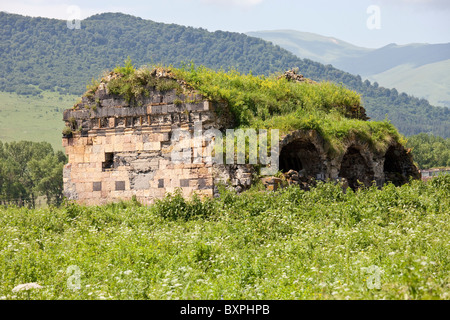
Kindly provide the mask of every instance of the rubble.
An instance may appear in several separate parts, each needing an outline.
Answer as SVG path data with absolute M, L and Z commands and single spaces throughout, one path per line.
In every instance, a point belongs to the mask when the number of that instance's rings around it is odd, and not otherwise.
M 287 71 L 282 75 L 277 78 L 280 79 L 284 78 L 288 80 L 289 81 L 301 82 L 312 83 L 318 83 L 310 79 L 306 78 L 301 74 L 298 73 L 299 69 L 297 68 L 295 68 L 288 71 Z

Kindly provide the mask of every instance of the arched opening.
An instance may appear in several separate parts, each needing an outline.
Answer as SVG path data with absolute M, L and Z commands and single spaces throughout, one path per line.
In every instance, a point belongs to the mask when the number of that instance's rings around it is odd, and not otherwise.
M 399 186 L 407 182 L 408 181 L 405 174 L 402 168 L 402 158 L 401 151 L 396 149 L 394 146 L 390 146 L 387 151 L 385 155 L 384 168 L 385 180 L 386 182 L 391 181 L 394 185 Z
M 314 144 L 309 141 L 298 139 L 288 144 L 281 149 L 279 161 L 280 169 L 285 173 L 292 169 L 298 172 L 302 171 L 305 176 L 309 176 L 317 179 L 320 178 L 324 178 L 325 167 L 318 151 Z
M 359 188 L 360 185 L 358 181 L 362 183 L 366 186 L 370 186 L 374 178 L 374 173 L 371 167 L 367 163 L 363 157 L 358 149 L 352 146 L 353 147 L 348 148 L 343 158 L 340 169 L 339 176 L 346 179 L 350 188 L 355 189 Z

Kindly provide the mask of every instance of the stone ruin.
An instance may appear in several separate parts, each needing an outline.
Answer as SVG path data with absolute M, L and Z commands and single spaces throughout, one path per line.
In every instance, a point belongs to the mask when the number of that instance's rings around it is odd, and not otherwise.
M 195 123 L 201 123 L 203 130 L 216 129 L 223 131 L 234 126 L 233 118 L 226 103 L 210 101 L 199 93 L 192 90 L 173 90 L 160 91 L 153 87 L 148 88 L 149 94 L 138 101 L 128 101 L 107 91 L 106 82 L 102 81 L 93 95 L 84 97 L 73 109 L 65 110 L 63 118 L 68 129 L 63 134 L 63 144 L 69 159 L 63 170 L 64 193 L 67 198 L 88 205 L 96 205 L 123 200 L 128 200 L 134 197 L 143 204 L 149 204 L 180 188 L 183 196 L 188 197 L 195 192 L 201 196 L 217 196 L 219 183 L 226 183 L 240 192 L 250 187 L 256 176 L 255 166 L 248 164 L 223 164 L 186 162 L 178 164 L 170 159 L 175 146 L 172 135 L 180 129 L 193 134 Z M 345 152 L 340 156 L 330 157 L 325 143 L 319 134 L 312 130 L 299 130 L 280 137 L 279 167 L 285 174 L 285 181 L 289 184 L 296 184 L 306 189 L 316 180 L 343 180 L 352 188 L 358 188 L 361 183 L 368 186 L 375 182 L 379 187 L 389 180 L 398 186 L 407 182 L 410 177 L 420 178 L 420 174 L 413 163 L 411 155 L 403 146 L 394 141 L 383 154 L 376 153 L 364 142 L 355 137 L 345 140 Z M 279 182 L 277 178 L 267 177 L 262 180 L 269 189 L 275 190 Z M 171 79 L 178 82 L 185 89 L 185 84 L 164 72 L 153 72 L 154 77 Z M 209 148 L 214 144 L 212 139 L 201 144 L 203 149 Z M 189 136 L 185 141 L 189 147 L 195 142 Z

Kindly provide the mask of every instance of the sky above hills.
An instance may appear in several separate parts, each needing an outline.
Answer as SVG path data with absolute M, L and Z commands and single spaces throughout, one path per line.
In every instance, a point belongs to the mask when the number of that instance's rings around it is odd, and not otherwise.
M 446 0 L 288 0 L 149 0 L 145 1 L 127 0 L 90 1 L 84 0 L 61 1 L 51 0 L 0 0 L 0 11 L 25 15 L 64 19 L 83 19 L 97 13 L 110 12 L 122 12 L 158 22 L 171 23 L 202 28 L 212 31 L 218 30 L 238 32 L 244 32 L 262 30 L 289 29 L 315 33 L 338 38 L 356 45 L 371 48 L 378 48 L 391 43 L 403 44 L 412 43 L 450 43 L 450 1 Z

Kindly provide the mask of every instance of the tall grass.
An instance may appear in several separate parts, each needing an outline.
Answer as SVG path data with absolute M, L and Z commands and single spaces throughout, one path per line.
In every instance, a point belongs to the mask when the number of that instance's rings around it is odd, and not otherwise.
M 324 82 L 316 84 L 291 82 L 283 78 L 279 79 L 274 75 L 269 77 L 263 76 L 254 76 L 250 74 L 242 74 L 233 69 L 215 71 L 202 66 L 196 67 L 191 64 L 178 69 L 173 69 L 174 74 L 185 81 L 210 99 L 227 101 L 240 126 L 252 126 L 257 119 L 264 121 L 274 116 L 291 114 L 300 111 L 308 113 L 318 110 L 325 112 L 336 110 L 347 116 L 347 111 L 353 107 L 361 105 L 360 96 L 355 92 L 347 89 L 341 85 L 330 82 Z
M 449 299 L 450 239 L 450 176 L 443 176 L 428 182 L 414 181 L 401 187 L 387 185 L 383 189 L 369 188 L 344 193 L 338 184 L 322 183 L 308 192 L 292 187 L 275 192 L 262 192 L 256 188 L 239 195 L 223 190 L 220 198 L 203 202 L 198 199 L 187 200 L 174 194 L 147 208 L 132 202 L 92 207 L 69 204 L 62 207 L 37 210 L 0 207 L 0 299 L 287 299 Z M 72 290 L 68 283 L 73 275 L 67 267 L 77 265 L 81 273 L 79 290 Z M 35 281 L 45 288 L 26 292 L 11 292 L 16 285 Z M 373 280 L 372 266 L 377 268 L 380 278 L 380 288 L 367 285 Z

